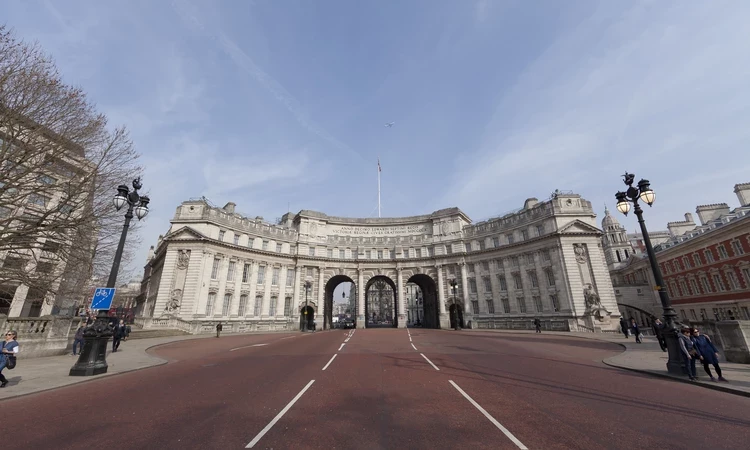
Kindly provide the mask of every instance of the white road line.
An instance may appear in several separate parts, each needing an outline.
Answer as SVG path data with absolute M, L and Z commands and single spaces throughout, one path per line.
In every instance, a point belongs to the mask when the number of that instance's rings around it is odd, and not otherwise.
M 322 370 L 325 371 L 328 367 L 333 361 L 336 358 L 337 354 L 334 354 L 333 356 L 323 368 Z
M 440 369 L 431 361 L 423 354 L 421 352 L 420 354 L 435 370 L 439 371 Z
M 412 339 L 410 335 L 409 338 L 410 342 L 412 342 Z
M 529 449 L 484 409 L 465 392 L 454 382 L 450 379 L 449 381 L 454 387 L 458 391 L 489 420 L 501 431 L 520 449 L 525 450 Z
M 343 341 L 346 342 L 347 342 L 351 339 L 349 338 L 348 338 Z
M 265 343 L 262 343 L 264 344 L 256 344 L 250 345 L 234 348 L 229 350 L 230 352 L 246 348 L 255 347 L 265 346 L 269 344 Z
M 310 387 L 316 380 L 311 380 L 292 400 L 286 407 L 279 412 L 276 416 L 245 448 L 253 448 L 254 445 L 258 443 L 263 436 L 268 432 L 299 399 Z
M 342 351 L 341 350 L 346 344 L 344 343 L 343 342 L 338 350 L 338 351 Z
M 282 338 L 283 339 L 287 339 L 296 337 L 296 335 L 292 335 L 294 336 L 290 336 Z
M 414 346 L 414 344 L 413 343 L 411 344 L 415 351 L 418 349 Z

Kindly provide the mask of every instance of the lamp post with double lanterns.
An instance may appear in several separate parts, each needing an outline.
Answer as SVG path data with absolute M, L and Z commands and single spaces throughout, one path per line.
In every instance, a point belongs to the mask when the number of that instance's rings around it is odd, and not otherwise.
M 96 321 L 84 330 L 84 345 L 76 364 L 70 369 L 69 376 L 88 376 L 106 373 L 108 369 L 108 365 L 106 361 L 106 352 L 108 339 L 113 335 L 107 310 L 100 309 Z M 141 196 L 138 192 L 142 187 L 140 176 L 132 182 L 133 191 L 129 189 L 127 185 L 121 185 L 117 188 L 118 192 L 113 200 L 114 206 L 118 211 L 127 204 L 128 208 L 125 217 L 125 221 L 116 252 L 106 287 L 111 288 L 115 286 L 129 226 L 134 214 L 141 221 L 149 212 L 148 206 L 150 199 L 146 196 Z
M 667 346 L 668 356 L 667 369 L 669 373 L 678 374 L 683 374 L 683 364 L 680 351 L 676 323 L 677 314 L 671 305 L 670 299 L 664 285 L 664 281 L 650 239 L 643 217 L 643 211 L 638 201 L 642 201 L 651 207 L 655 200 L 655 192 L 651 189 L 649 180 L 641 179 L 636 186 L 633 186 L 635 175 L 626 172 L 623 176 L 624 182 L 628 187 L 625 192 L 616 192 L 617 209 L 626 216 L 631 208 L 631 202 L 638 220 L 656 285 L 654 289 L 658 291 L 662 306 L 665 323 L 662 333 Z
M 460 328 L 459 311 L 459 307 L 456 300 L 457 294 L 457 288 L 458 284 L 455 279 L 451 279 L 449 282 L 453 296 L 454 321 L 454 330 L 458 331 Z
M 306 291 L 305 300 L 305 305 L 303 313 L 303 321 L 301 331 L 308 331 L 308 304 L 309 292 L 312 286 L 312 282 L 309 279 L 304 282 L 305 293 Z

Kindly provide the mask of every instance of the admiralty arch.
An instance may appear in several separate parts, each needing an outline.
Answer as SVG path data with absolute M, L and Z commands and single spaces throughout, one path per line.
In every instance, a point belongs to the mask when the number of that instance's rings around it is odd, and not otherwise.
M 423 327 L 448 329 L 454 327 L 516 329 L 532 328 L 532 321 L 538 317 L 544 329 L 565 331 L 611 329 L 618 327 L 619 313 L 601 245 L 601 236 L 591 204 L 578 194 L 556 192 L 548 200 L 526 199 L 522 208 L 500 217 L 474 223 L 459 208 L 447 208 L 429 214 L 396 218 L 344 218 L 308 210 L 286 214 L 275 223 L 238 214 L 232 201 L 220 208 L 203 199 L 186 201 L 177 207 L 169 229 L 150 250 L 136 310 L 136 326 L 147 328 L 176 328 L 193 333 L 211 332 L 220 321 L 225 331 L 243 332 L 298 329 L 314 322 L 319 330 L 332 327 L 333 291 L 342 282 L 354 283 L 356 328 L 374 326 L 376 317 L 368 298 L 375 286 L 392 294 L 385 324 L 397 327 L 406 327 L 406 286 L 417 287 L 424 310 Z

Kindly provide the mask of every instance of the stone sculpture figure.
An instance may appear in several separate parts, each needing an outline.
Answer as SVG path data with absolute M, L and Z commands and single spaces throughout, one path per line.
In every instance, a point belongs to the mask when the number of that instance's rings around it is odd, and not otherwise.
M 190 255 L 189 250 L 180 250 L 178 254 L 177 267 L 179 269 L 185 269 L 188 267 Z
M 584 288 L 584 296 L 586 307 L 588 313 L 595 316 L 598 320 L 603 320 L 605 316 L 610 314 L 608 310 L 602 306 L 600 298 L 593 286 L 589 282 Z
M 170 299 L 167 304 L 165 310 L 168 313 L 172 313 L 180 308 L 182 293 L 181 289 L 175 289 L 172 294 Z

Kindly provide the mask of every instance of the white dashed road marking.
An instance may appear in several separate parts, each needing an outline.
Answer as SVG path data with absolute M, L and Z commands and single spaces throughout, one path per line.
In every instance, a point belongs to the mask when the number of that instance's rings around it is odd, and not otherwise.
M 256 344 L 250 345 L 234 348 L 229 350 L 230 352 L 246 348 L 257 347 L 265 346 L 269 344 L 265 343 L 261 343 L 263 344 Z
M 411 344 L 415 351 L 417 351 L 417 349 L 414 345 L 413 343 Z
M 338 351 L 342 351 L 341 350 L 346 344 L 344 343 L 343 342 L 338 350 Z
M 333 361 L 336 358 L 337 354 L 334 354 L 333 356 L 328 362 L 322 369 L 324 371 L 326 370 Z
M 440 369 L 425 356 L 424 354 L 420 353 L 420 354 L 435 370 L 439 371 Z
M 311 380 L 292 400 L 285 408 L 281 410 L 267 426 L 244 448 L 253 448 L 268 431 L 280 420 L 283 416 L 301 397 L 310 387 L 316 380 Z

